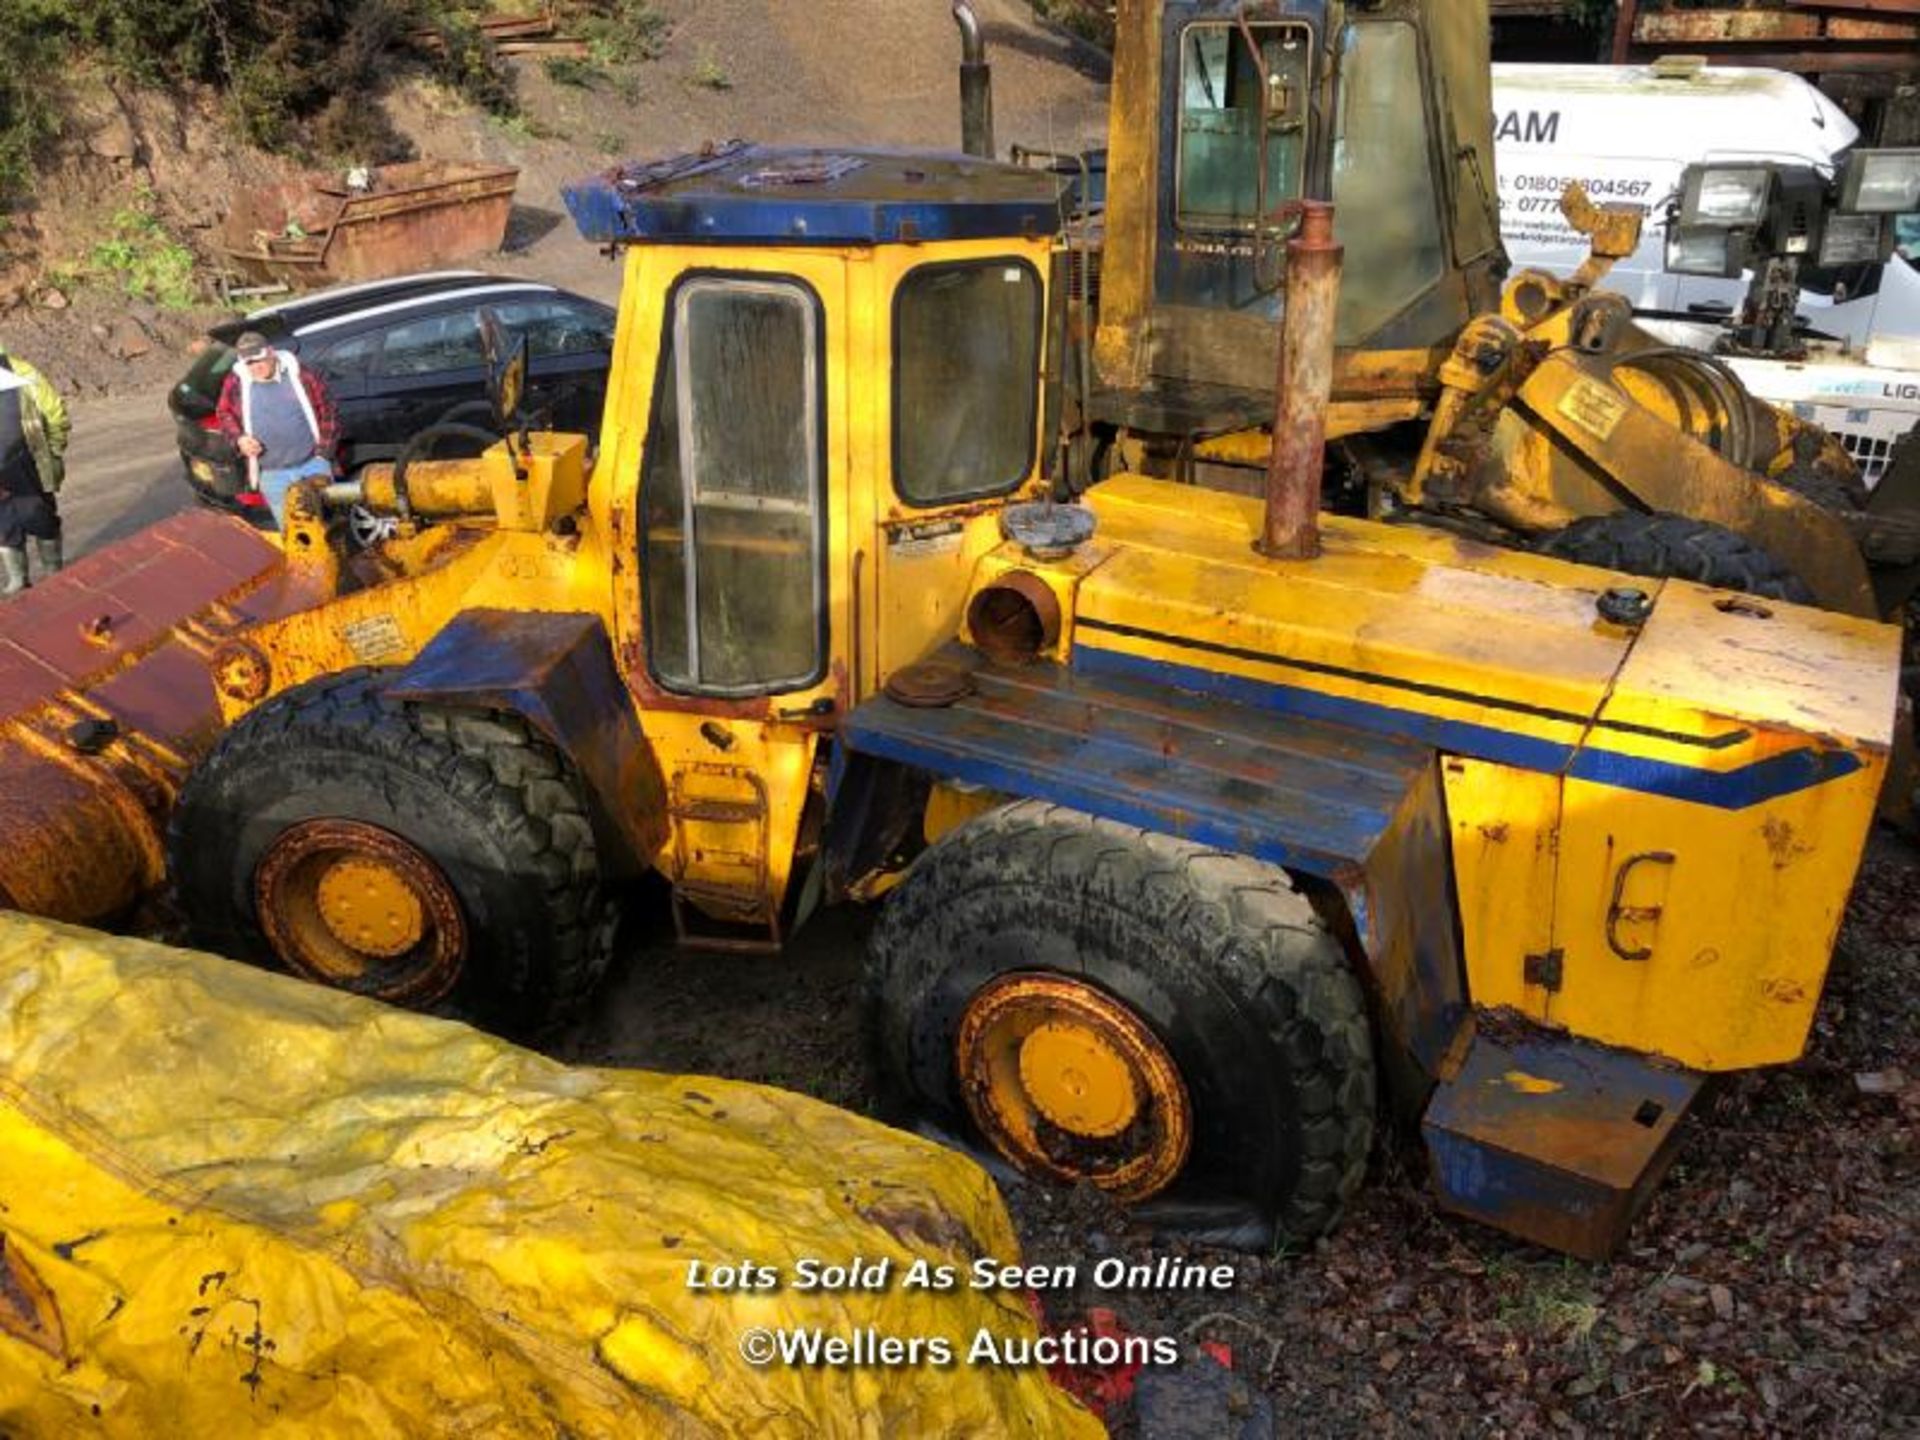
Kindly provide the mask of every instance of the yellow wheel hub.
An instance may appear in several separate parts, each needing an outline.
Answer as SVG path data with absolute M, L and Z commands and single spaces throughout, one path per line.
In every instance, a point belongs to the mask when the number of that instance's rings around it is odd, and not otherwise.
M 1192 1135 L 1191 1101 L 1179 1070 L 1162 1041 L 1136 1013 L 1118 999 L 1078 979 L 1051 973 L 1016 973 L 998 977 L 976 993 L 962 1016 L 954 1056 L 965 1102 L 976 1125 L 1000 1153 L 1025 1170 L 1070 1182 L 1089 1181 L 1124 1199 L 1140 1200 L 1161 1191 L 1176 1177 L 1187 1159 Z
M 394 958 L 417 946 L 425 934 L 425 907 L 398 871 L 380 859 L 352 856 L 335 861 L 320 875 L 315 891 L 320 916 L 335 938 L 359 952 L 381 958 Z
M 1037 1110 L 1052 1124 L 1071 1133 L 1099 1138 L 1117 1135 L 1131 1123 L 1139 1110 L 1139 1096 L 1125 1055 L 1101 1032 L 1078 1024 L 1047 1023 L 1032 1031 L 1020 1046 L 1019 1073 L 1022 1084 Z
M 307 978 L 398 1004 L 426 1006 L 448 994 L 458 982 L 468 957 L 468 931 L 460 900 L 435 860 L 393 832 L 359 821 L 316 819 L 290 826 L 267 847 L 254 872 L 254 900 L 259 922 L 275 952 L 291 971 Z

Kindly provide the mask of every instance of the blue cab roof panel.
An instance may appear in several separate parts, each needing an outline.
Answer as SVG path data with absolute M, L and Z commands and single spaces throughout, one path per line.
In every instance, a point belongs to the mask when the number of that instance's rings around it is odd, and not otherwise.
M 735 142 L 667 160 L 629 163 L 564 189 L 565 203 L 583 237 L 595 243 L 682 242 L 850 245 L 1052 235 L 1061 226 L 1061 177 L 1041 171 L 954 154 L 867 150 L 770 148 Z

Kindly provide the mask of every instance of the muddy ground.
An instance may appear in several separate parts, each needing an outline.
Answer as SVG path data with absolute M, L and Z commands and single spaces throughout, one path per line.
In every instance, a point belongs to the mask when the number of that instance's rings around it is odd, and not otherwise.
M 1095 1196 L 1004 1184 L 1030 1261 L 1089 1265 L 1102 1254 L 1195 1256 L 1237 1265 L 1239 1285 L 1229 1297 L 1176 1293 L 1049 1295 L 1050 1319 L 1066 1324 L 1105 1304 L 1132 1333 L 1224 1342 L 1242 1381 L 1270 1400 L 1280 1434 L 1387 1436 L 1677 1434 L 1867 1437 L 1920 1433 L 1920 851 L 1902 840 L 1877 836 L 1848 913 L 1839 958 L 1802 1063 L 1737 1079 L 1696 1109 L 1677 1162 L 1619 1258 L 1598 1267 L 1564 1259 L 1439 1213 L 1423 1188 L 1418 1150 L 1389 1139 L 1376 1148 L 1367 1185 L 1342 1227 L 1301 1255 L 1250 1256 L 1171 1243 L 1143 1232 Z M 831 915 L 778 959 L 631 946 L 596 1013 L 558 1043 L 567 1060 L 713 1074 L 775 1084 L 884 1118 L 859 1033 L 862 920 Z M 1112 1414 L 1116 1434 L 1139 1434 L 1130 1405 Z

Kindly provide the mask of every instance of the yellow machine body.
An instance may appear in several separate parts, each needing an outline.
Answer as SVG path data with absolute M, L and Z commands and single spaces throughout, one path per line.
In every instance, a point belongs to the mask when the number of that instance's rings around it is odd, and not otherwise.
M 254 836 L 270 858 L 301 833 L 333 846 L 308 914 L 269 917 L 361 944 L 359 978 L 420 937 L 469 934 L 431 833 L 406 836 L 407 813 L 325 810 L 288 827 L 221 779 L 223 762 L 288 733 L 334 676 L 404 723 L 380 743 L 432 746 L 422 710 L 484 726 L 503 716 L 545 743 L 485 761 L 448 750 L 448 771 L 529 797 L 528 766 L 565 767 L 600 877 L 653 869 L 670 884 L 681 939 L 724 948 L 776 947 L 817 901 L 911 892 L 923 844 L 1004 801 L 1027 801 L 1221 851 L 1313 905 L 1368 1000 L 1398 1102 L 1423 1112 L 1444 1202 L 1574 1253 L 1600 1255 L 1624 1233 L 1705 1074 L 1791 1060 L 1802 1050 L 1887 761 L 1899 673 L 1899 635 L 1867 619 L 1580 567 L 1406 524 L 1329 517 L 1313 558 L 1280 560 L 1253 548 L 1266 516 L 1258 500 L 1127 474 L 1091 488 L 1083 510 L 1039 503 L 1051 206 L 1023 172 L 944 158 L 727 150 L 591 181 L 582 232 L 623 246 L 626 273 L 601 436 L 514 433 L 480 457 L 364 475 L 360 495 L 401 517 L 397 537 L 348 562 L 331 549 L 315 486 L 294 489 L 275 599 L 199 642 L 226 736 L 185 785 L 173 859 L 196 812 Z M 981 1124 L 1015 1154 L 1046 1150 L 1043 1122 L 1097 1138 L 1152 1131 L 1115 1194 L 1158 1195 L 1219 1128 L 1157 1014 L 1054 969 L 1000 976 L 964 1005 Z M 242 925 L 281 893 L 267 857 L 180 892 L 244 898 Z M 208 723 L 180 745 L 183 766 L 213 743 Z M 357 711 L 326 742 L 353 749 Z
M 605 429 L 589 476 L 585 437 L 537 433 L 498 445 L 477 460 L 427 462 L 410 467 L 406 484 L 413 513 L 442 520 L 392 541 L 371 561 L 382 582 L 248 632 L 246 644 L 262 664 L 221 697 L 229 724 L 276 692 L 357 665 L 404 666 L 456 617 L 471 612 L 591 614 L 603 622 L 669 798 L 670 823 L 658 827 L 658 849 L 648 857 L 696 912 L 772 940 L 801 843 L 802 815 L 818 793 L 822 733 L 892 672 L 956 631 L 974 563 L 1000 541 L 996 515 L 1006 502 L 1038 493 L 1038 462 L 992 501 L 910 506 L 895 495 L 889 474 L 897 421 L 889 402 L 894 301 L 902 279 L 918 268 L 1002 260 L 1026 267 L 1042 285 L 1049 241 L 1038 237 L 875 248 L 758 248 L 726 251 L 725 272 L 806 285 L 822 305 L 826 616 L 833 652 L 818 682 L 749 701 L 673 693 L 649 674 L 644 626 L 638 489 L 670 311 L 662 302 L 685 277 L 715 271 L 711 246 L 629 246 Z M 385 509 L 396 500 L 392 473 L 379 469 L 364 482 L 367 501 Z
M 1055 569 L 1000 552 L 989 563 L 1034 569 L 1063 600 L 1066 662 L 1085 646 L 1163 667 L 1173 685 L 1197 669 L 1351 710 L 1356 722 L 1434 736 L 1445 795 L 1468 988 L 1474 1006 L 1510 1009 L 1569 1033 L 1714 1072 L 1792 1060 L 1801 1052 L 1892 741 L 1898 635 L 1893 628 L 1803 607 L 1748 602 L 1678 580 L 1662 583 L 1644 625 L 1613 625 L 1595 611 L 1601 595 L 1628 580 L 1412 528 L 1328 518 L 1322 556 L 1310 562 L 1269 562 L 1252 551 L 1260 513 L 1255 501 L 1124 476 L 1089 493 L 1101 527 L 1080 564 Z
M 1174 686 L 1193 673 L 1288 687 L 1361 712 L 1364 724 L 1434 739 L 1448 814 L 1465 973 L 1475 1005 L 1511 1008 L 1550 1027 L 1710 1071 L 1786 1061 L 1799 1055 L 1876 799 L 1893 725 L 1899 638 L 1891 628 L 1796 606 L 1738 600 L 1680 581 L 1660 583 L 1644 626 L 1611 625 L 1595 612 L 1600 594 L 1629 580 L 1416 528 L 1329 517 L 1320 558 L 1283 564 L 1253 553 L 1257 500 L 1124 476 L 1089 492 L 1099 535 L 1064 561 L 1034 564 L 1000 536 L 999 512 L 1037 481 L 990 502 L 911 509 L 896 496 L 884 463 L 895 447 L 888 396 L 891 303 L 902 277 L 921 264 L 1043 254 L 1044 241 L 943 246 L 729 251 L 728 271 L 801 279 L 822 297 L 825 317 L 826 492 L 829 657 L 818 683 L 747 701 L 673 694 L 648 675 L 637 496 L 669 297 L 682 277 L 714 268 L 710 248 L 631 246 L 606 427 L 589 477 L 582 438 L 537 434 L 471 461 L 415 466 L 408 485 L 419 513 L 485 501 L 495 513 L 449 520 L 385 547 L 393 578 L 247 632 L 267 682 L 222 698 L 229 723 L 275 692 L 356 665 L 407 666 L 454 618 L 479 612 L 591 614 L 604 625 L 669 803 L 647 860 L 706 918 L 772 935 L 806 838 L 802 818 L 822 797 L 833 722 L 959 630 L 972 596 L 1018 569 L 1040 576 L 1060 602 L 1055 656 L 1068 664 L 1082 646 L 1165 666 Z M 928 819 L 936 834 L 974 806 L 942 789 Z M 1657 785 L 1609 783 L 1613 775 L 1656 775 Z

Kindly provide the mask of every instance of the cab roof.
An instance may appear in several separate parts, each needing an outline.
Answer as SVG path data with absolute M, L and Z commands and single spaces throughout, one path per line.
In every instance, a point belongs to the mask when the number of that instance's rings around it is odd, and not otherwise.
M 735 142 L 662 161 L 632 162 L 564 189 L 565 202 L 583 237 L 595 243 L 679 242 L 852 245 L 1054 235 L 1063 222 L 1060 176 L 957 154 L 874 150 L 772 148 Z

